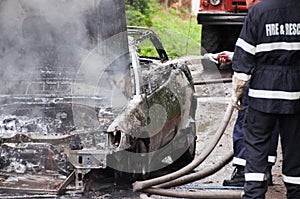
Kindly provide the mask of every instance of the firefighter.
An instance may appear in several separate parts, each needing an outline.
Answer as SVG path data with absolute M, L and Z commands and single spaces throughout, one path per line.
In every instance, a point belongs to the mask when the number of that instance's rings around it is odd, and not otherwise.
M 233 58 L 233 89 L 231 101 L 234 107 L 239 107 L 238 103 L 243 95 L 243 90 L 249 83 L 249 106 L 246 114 L 243 128 L 244 130 L 245 156 L 246 161 L 245 174 L 244 199 L 251 198 L 264 198 L 267 191 L 266 173 L 268 165 L 268 153 L 271 143 L 271 136 L 274 125 L 278 121 L 282 147 L 283 159 L 282 168 L 283 178 L 287 191 L 287 198 L 300 198 L 300 155 L 299 151 L 300 135 L 300 46 L 300 1 L 290 0 L 263 0 L 262 2 L 255 5 L 250 8 L 236 45 Z
M 242 127 L 244 119 L 245 114 L 248 107 L 248 92 L 249 88 L 247 86 L 244 90 L 243 99 L 240 106 L 242 108 L 238 111 L 238 115 L 234 126 L 233 133 L 233 145 L 234 157 L 232 163 L 235 168 L 231 177 L 231 179 L 223 180 L 223 186 L 244 186 L 245 180 L 244 174 L 244 170 L 246 162 L 244 155 L 245 148 L 244 144 Z M 277 150 L 279 134 L 279 128 L 277 124 L 273 129 L 271 146 L 269 152 L 268 158 L 267 181 L 269 186 L 273 185 L 272 178 L 272 166 L 275 164 L 277 156 Z M 230 64 L 233 56 L 233 52 L 223 51 L 224 52 L 218 53 L 217 60 L 220 63 Z

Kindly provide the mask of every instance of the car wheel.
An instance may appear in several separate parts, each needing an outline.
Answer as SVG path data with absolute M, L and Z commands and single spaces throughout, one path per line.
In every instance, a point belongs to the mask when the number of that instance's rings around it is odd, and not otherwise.
M 137 155 L 137 158 L 131 162 L 129 166 L 132 167 L 132 171 L 131 178 L 132 181 L 140 180 L 144 180 L 148 178 L 149 176 L 149 158 L 147 152 L 148 154 L 148 149 L 143 140 L 138 140 L 135 146 L 134 151 Z
M 173 166 L 177 168 L 181 168 L 187 165 L 193 161 L 195 156 L 196 148 L 196 139 L 195 139 L 182 155 L 176 160 L 173 162 Z

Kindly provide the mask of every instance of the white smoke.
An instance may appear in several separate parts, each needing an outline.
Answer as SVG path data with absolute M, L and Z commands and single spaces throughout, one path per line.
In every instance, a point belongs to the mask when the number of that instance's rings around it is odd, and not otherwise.
M 124 99 L 122 91 L 126 84 L 122 75 L 129 70 L 127 57 L 128 49 L 126 26 L 125 12 L 119 0 L 0 0 L 0 92 L 0 96 L 55 96 L 70 95 L 74 94 L 79 95 L 92 96 L 106 90 L 110 91 L 107 104 L 112 105 L 112 99 Z M 112 94 L 113 90 L 121 90 L 117 97 Z M 116 81 L 121 82 L 120 88 L 116 89 Z M 0 106 L 5 103 L 0 98 Z M 101 88 L 107 84 L 109 88 Z M 106 81 L 111 80 L 111 85 Z M 112 65 L 112 69 L 106 69 Z

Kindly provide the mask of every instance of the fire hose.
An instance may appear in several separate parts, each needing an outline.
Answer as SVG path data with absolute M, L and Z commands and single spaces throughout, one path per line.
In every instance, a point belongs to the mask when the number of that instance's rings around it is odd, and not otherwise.
M 153 187 L 156 188 L 168 188 L 185 184 L 198 180 L 202 179 L 217 172 L 231 161 L 233 157 L 233 154 L 231 153 L 226 156 L 225 157 L 224 159 L 213 166 L 211 167 L 198 172 L 189 174 L 181 177 L 177 179 L 164 183 Z
M 235 191 L 233 190 L 209 193 L 205 192 L 181 192 L 172 190 L 158 189 L 161 187 L 168 187 L 177 185 L 193 181 L 197 179 L 202 178 L 208 175 L 213 173 L 218 168 L 212 168 L 204 172 L 199 173 L 195 173 L 185 176 L 183 176 L 187 174 L 200 165 L 209 155 L 213 150 L 217 144 L 224 133 L 227 126 L 231 118 L 234 109 L 230 102 L 227 108 L 223 119 L 221 124 L 213 137 L 211 142 L 205 150 L 196 158 L 189 164 L 181 169 L 175 172 L 163 176 L 148 180 L 144 181 L 136 181 L 133 185 L 133 191 L 140 191 L 145 193 L 176 197 L 197 198 L 241 198 L 241 191 Z M 232 156 L 228 155 L 231 157 L 226 157 L 224 161 L 220 165 L 227 163 Z M 185 177 L 180 178 L 181 176 Z
M 182 191 L 170 190 L 153 188 L 149 188 L 144 190 L 145 193 L 158 195 L 170 197 L 185 198 L 191 198 L 200 199 L 198 198 L 205 199 L 240 199 L 242 194 L 241 191 L 230 190 L 226 190 L 218 191 L 208 192 L 204 190 L 195 192 L 190 192 Z

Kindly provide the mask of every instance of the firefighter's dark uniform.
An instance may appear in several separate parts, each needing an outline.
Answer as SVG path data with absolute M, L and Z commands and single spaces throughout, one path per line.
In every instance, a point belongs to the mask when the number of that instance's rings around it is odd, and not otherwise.
M 249 98 L 249 106 L 244 125 L 245 155 L 246 160 L 245 177 L 246 182 L 244 188 L 245 194 L 242 198 L 264 198 L 267 187 L 265 172 L 268 164 L 268 151 L 271 141 L 271 133 L 276 121 L 278 120 L 280 131 L 283 156 L 283 180 L 286 186 L 288 198 L 300 198 L 300 99 L 300 1 L 293 0 L 264 0 L 250 8 L 239 38 L 237 41 L 233 61 L 233 69 L 236 77 L 240 79 L 246 79 L 250 80 Z
M 249 88 L 245 88 L 244 91 L 243 104 L 242 102 L 241 107 L 243 107 L 243 110 L 239 110 L 237 118 L 234 126 L 233 133 L 233 149 L 234 153 L 233 162 L 232 162 L 234 166 L 240 166 L 244 167 L 246 164 L 245 155 L 244 157 L 245 148 L 244 146 L 243 123 L 245 116 L 246 111 L 248 107 L 248 92 Z M 273 130 L 272 137 L 271 145 L 268 156 L 268 162 L 269 166 L 273 166 L 275 164 L 277 157 L 277 151 L 279 132 L 279 128 L 277 122 Z

